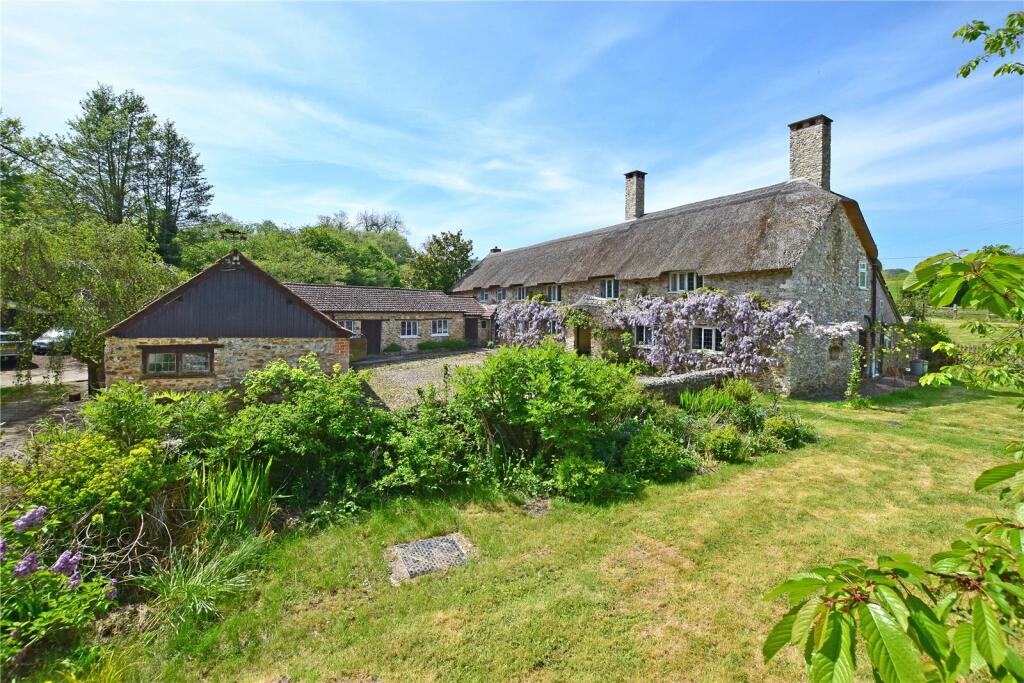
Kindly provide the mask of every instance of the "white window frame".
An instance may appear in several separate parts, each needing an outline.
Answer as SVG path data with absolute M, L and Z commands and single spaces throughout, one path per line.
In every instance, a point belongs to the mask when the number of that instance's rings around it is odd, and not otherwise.
M 478 301 L 487 303 L 489 299 L 489 292 L 487 288 L 482 288 L 478 294 Z
M 501 302 L 505 301 L 507 296 L 507 292 L 506 288 L 502 287 L 497 289 L 496 296 L 496 301 Z
M 868 272 L 868 262 L 864 259 L 859 259 L 858 263 L 857 280 L 858 288 L 862 290 L 867 290 L 869 281 Z
M 526 300 L 528 297 L 528 287 L 520 285 L 516 287 L 516 300 Z
M 526 333 L 526 323 L 522 321 L 517 321 L 514 325 L 515 335 L 522 335 Z
M 344 320 L 337 320 L 336 322 L 343 327 L 349 330 L 354 334 L 358 334 L 359 330 L 358 331 L 357 325 L 358 321 L 353 319 L 348 319 Z
M 643 348 L 649 348 L 653 342 L 653 330 L 650 326 L 635 325 L 633 328 L 633 335 L 634 345 Z
M 554 320 L 546 320 L 545 323 L 545 334 L 558 334 L 558 329 L 557 322 Z
M 431 336 L 435 337 L 440 336 L 446 337 L 449 336 L 449 319 L 435 319 L 431 321 Z
M 561 302 L 562 298 L 562 286 L 559 284 L 551 284 L 546 286 L 545 291 L 545 297 L 550 302 Z
M 704 286 L 704 280 L 703 276 L 695 271 L 677 271 L 669 273 L 668 291 L 671 293 L 679 293 L 693 291 Z
M 400 338 L 419 338 L 420 335 L 419 330 L 419 320 L 400 320 Z
M 600 280 L 599 291 L 599 298 L 610 300 L 618 299 L 620 295 L 620 281 L 616 278 L 603 278 Z
M 724 350 L 723 336 L 719 328 L 701 326 L 691 328 L 690 349 L 693 351 L 703 351 L 709 353 L 722 353 Z M 710 348 L 707 346 L 709 333 L 711 339 Z M 700 342 L 694 345 L 695 338 Z

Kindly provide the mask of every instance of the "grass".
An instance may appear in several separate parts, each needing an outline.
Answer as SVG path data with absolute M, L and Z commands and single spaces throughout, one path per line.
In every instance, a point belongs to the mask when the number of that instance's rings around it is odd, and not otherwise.
M 928 317 L 927 321 L 941 326 L 947 333 L 954 343 L 966 345 L 976 345 L 989 343 L 993 337 L 990 336 L 982 337 L 967 330 L 961 327 L 970 320 L 964 319 L 957 319 L 937 317 Z M 999 327 L 1008 329 L 1013 326 L 1012 323 L 1003 323 L 993 320 L 993 324 Z
M 222 622 L 185 631 L 145 647 L 123 645 L 134 656 L 137 681 L 275 681 L 284 676 L 303 681 L 614 681 L 618 680 L 803 681 L 803 665 L 795 651 L 786 651 L 766 666 L 759 655 L 764 636 L 785 608 L 781 601 L 765 602 L 762 594 L 794 572 L 842 558 L 902 549 L 923 560 L 963 532 L 963 522 L 1000 506 L 994 494 L 973 493 L 971 483 L 982 469 L 1001 461 L 1001 445 L 1020 433 L 1018 395 L 918 388 L 877 398 L 870 409 L 853 410 L 834 403 L 791 403 L 824 434 L 820 443 L 746 465 L 733 465 L 687 482 L 650 487 L 642 499 L 606 508 L 557 504 L 549 515 L 533 519 L 508 502 L 396 501 L 357 522 L 312 535 L 283 538 L 274 546 L 256 592 L 227 610 Z M 466 567 L 392 588 L 383 554 L 386 545 L 459 530 L 480 550 Z

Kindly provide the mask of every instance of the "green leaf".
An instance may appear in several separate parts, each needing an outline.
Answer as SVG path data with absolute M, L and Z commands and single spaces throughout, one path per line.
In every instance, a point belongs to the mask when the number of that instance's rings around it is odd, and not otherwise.
M 850 614 L 839 612 L 830 612 L 827 618 L 825 630 L 820 646 L 811 654 L 810 676 L 812 683 L 851 683 L 855 672 L 854 637 L 855 624 Z
M 986 661 L 994 667 L 999 667 L 1005 659 L 1007 644 L 996 614 L 989 605 L 984 596 L 979 596 L 974 599 L 972 610 L 972 617 L 974 628 L 974 642 L 979 652 Z
M 821 577 L 815 574 L 807 573 L 802 573 L 786 581 L 765 595 L 765 600 L 769 600 L 774 599 L 782 595 L 788 594 L 789 598 L 790 604 L 795 604 L 801 601 L 805 597 L 825 585 L 826 581 Z
M 980 491 L 1011 478 L 1019 472 L 1024 471 L 1024 462 L 1015 462 L 997 466 L 984 471 L 975 481 L 974 485 L 975 491 Z
M 784 647 L 791 641 L 793 630 L 793 624 L 796 618 L 797 613 L 801 606 L 795 606 L 773 627 L 766 639 L 762 649 L 765 662 L 770 660 Z
M 954 651 L 959 661 L 955 671 L 964 674 L 984 668 L 986 664 L 974 643 L 974 628 L 970 622 L 962 622 L 955 631 L 952 640 Z
M 949 277 L 938 280 L 929 292 L 929 297 L 932 304 L 937 307 L 944 307 L 950 305 L 955 299 L 964 283 L 960 277 L 956 276 L 950 278 Z
M 907 630 L 909 611 L 902 598 L 896 591 L 887 586 L 880 585 L 875 587 L 874 593 L 880 604 L 882 604 L 895 619 L 903 630 Z
M 864 636 L 867 651 L 876 675 L 885 683 L 925 683 L 924 669 L 910 637 L 902 631 L 896 621 L 881 606 L 869 603 L 857 607 L 860 629 Z
M 1019 681 L 1024 680 L 1024 659 L 1009 647 L 1006 652 L 1006 656 L 1003 662 L 1004 669 L 1013 676 L 1015 680 Z
M 808 639 L 817 616 L 824 604 L 816 600 L 809 600 L 803 604 L 797 612 L 795 618 L 790 642 L 799 645 Z
M 946 626 L 939 619 L 928 605 L 914 595 L 909 595 L 907 601 L 910 611 L 909 622 L 911 630 L 921 648 L 940 668 L 948 657 L 950 648 L 949 637 Z

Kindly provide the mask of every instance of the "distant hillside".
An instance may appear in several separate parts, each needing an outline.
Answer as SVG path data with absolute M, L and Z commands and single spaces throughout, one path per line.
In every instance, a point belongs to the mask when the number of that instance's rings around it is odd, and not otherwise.
M 883 269 L 882 274 L 886 280 L 902 280 L 911 271 L 901 268 L 891 268 L 889 269 Z

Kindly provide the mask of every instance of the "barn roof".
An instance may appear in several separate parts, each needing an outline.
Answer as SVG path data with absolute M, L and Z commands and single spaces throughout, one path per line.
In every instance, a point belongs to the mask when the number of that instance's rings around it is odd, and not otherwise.
M 319 311 L 334 313 L 383 312 L 459 312 L 470 315 L 487 315 L 484 307 L 472 297 L 450 295 L 438 290 L 392 288 L 365 286 L 319 284 L 285 283 L 287 288 Z
M 647 214 L 635 220 L 526 247 L 488 254 L 454 289 L 464 291 L 493 286 L 532 285 L 581 281 L 606 275 L 624 279 L 655 278 L 669 271 L 694 270 L 707 275 L 788 269 L 796 265 L 820 227 L 839 205 L 845 208 L 870 258 L 878 255 L 858 206 L 854 201 L 803 180 L 793 180 L 779 184 Z

